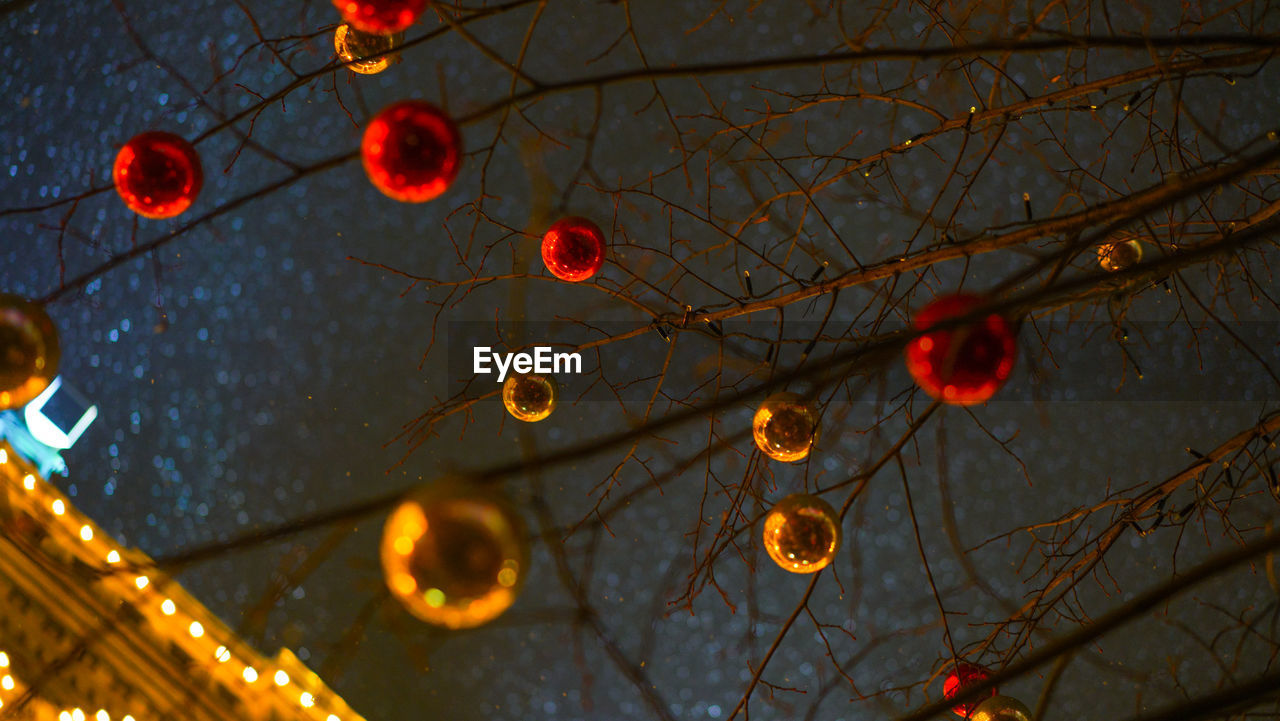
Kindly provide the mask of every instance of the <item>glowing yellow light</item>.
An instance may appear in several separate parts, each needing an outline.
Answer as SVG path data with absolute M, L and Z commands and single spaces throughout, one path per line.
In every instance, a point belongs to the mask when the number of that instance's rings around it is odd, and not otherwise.
M 83 525 L 80 530 L 80 536 L 83 541 L 87 542 L 92 540 L 94 535 L 91 527 L 87 525 Z
M 204 635 L 203 625 L 198 622 L 193 621 L 189 627 L 189 632 L 192 637 L 199 638 Z
M 246 667 L 243 672 L 243 677 L 246 682 L 253 683 L 258 679 L 258 672 L 252 667 Z
M 7 457 L 7 452 L 1 449 L 0 450 L 0 464 L 7 463 L 8 458 Z
M 4 690 L 13 690 L 15 686 L 15 682 L 12 676 L 5 674 L 0 681 L 0 686 L 2 686 Z
M 23 482 L 24 487 L 28 490 L 34 490 L 35 486 L 35 477 L 29 474 L 24 477 Z
M 756 445 L 768 457 L 781 462 L 793 462 L 805 459 L 813 446 L 818 430 L 818 419 L 816 409 L 802 397 L 794 393 L 780 392 L 770 396 L 758 408 L 753 419 L 752 430 Z
M 0 668 L 7 668 L 9 665 L 9 658 L 6 652 L 0 652 Z
M 290 680 L 288 674 L 283 670 L 277 670 L 274 676 L 275 683 L 279 686 L 284 686 L 288 684 Z
M 314 705 L 314 697 L 308 692 L 303 692 L 300 696 L 300 704 L 304 707 L 309 708 Z
M 554 410 L 557 402 L 558 388 L 553 377 L 533 374 L 524 375 L 514 374 L 506 379 L 503 385 L 502 396 L 504 407 L 516 419 L 527 422 L 536 422 L 547 418 Z
M 341 720 L 338 716 L 334 714 L 330 714 L 327 718 L 326 721 L 341 721 Z
M 135 580 L 135 584 L 138 589 L 145 589 L 149 582 L 148 576 L 138 576 Z
M 433 608 L 438 608 L 442 606 L 446 599 L 444 592 L 436 588 L 431 588 L 425 593 L 424 598 L 427 604 Z
M 402 535 L 396 538 L 394 542 L 394 550 L 401 555 L 408 555 L 412 553 L 415 541 L 411 537 Z
M 51 507 L 55 515 L 63 515 L 65 512 L 65 506 L 64 502 L 60 499 L 53 500 L 53 502 Z
M 71 713 L 72 721 L 85 721 L 85 715 L 83 711 L 79 708 L 74 708 Z
M 122 721 L 135 721 L 135 719 L 130 715 L 125 715 L 127 716 L 123 717 Z
M 161 605 L 161 609 L 164 614 L 168 616 L 174 615 L 176 612 L 176 606 L 171 599 L 165 599 Z
M 96 713 L 95 718 L 99 721 L 109 721 L 110 718 L 108 712 L 105 711 L 105 709 L 101 709 Z
M 62 711 L 59 715 L 59 721 L 71 721 L 71 714 L 66 711 Z
M 765 516 L 762 541 L 769 556 L 781 568 L 796 573 L 813 573 L 829 565 L 838 551 L 842 539 L 839 514 L 823 499 L 808 494 L 798 493 L 783 498 Z
M 113 564 L 119 562 L 121 558 L 119 553 L 115 550 L 111 550 L 108 554 L 106 558 L 107 562 Z
M 220 663 L 224 663 L 230 660 L 231 654 L 229 650 L 224 646 L 219 646 L 215 651 L 215 657 Z

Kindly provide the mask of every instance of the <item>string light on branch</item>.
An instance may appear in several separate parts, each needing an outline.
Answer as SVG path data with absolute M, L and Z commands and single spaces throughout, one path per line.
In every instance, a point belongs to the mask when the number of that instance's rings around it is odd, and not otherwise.
M 493 620 L 514 603 L 529 565 L 529 541 L 523 522 L 502 497 L 455 481 L 444 481 L 408 497 L 389 515 L 381 544 L 381 558 L 386 581 L 393 595 L 415 616 L 429 623 L 453 629 L 471 628 Z
M 1134 239 L 1100 245 L 1097 249 L 1097 255 L 1099 264 L 1102 269 L 1109 272 L 1124 270 L 1137 264 L 1141 261 L 1143 254 L 1142 246 L 1140 242 Z
M 990 672 L 982 666 L 966 662 L 960 660 L 952 669 L 944 681 L 943 692 L 945 698 L 951 700 L 972 686 L 983 682 L 990 678 Z M 967 719 L 983 699 L 977 699 L 967 703 L 960 703 L 953 707 L 953 712 L 957 715 Z M 989 695 L 994 697 L 998 694 L 997 689 L 992 688 Z
M 824 500 L 814 495 L 799 493 L 786 496 L 770 510 L 764 519 L 763 538 L 765 549 L 772 560 L 782 569 L 795 573 L 814 573 L 829 565 L 838 551 L 841 540 L 840 518 L 834 508 Z
M 771 396 L 762 403 L 755 413 L 752 426 L 753 436 L 757 447 L 770 458 L 784 462 L 794 462 L 806 458 L 816 440 L 817 432 L 817 413 L 810 403 L 795 393 L 781 392 Z
M 417 203 L 429 201 L 444 193 L 457 177 L 461 164 L 461 139 L 457 127 L 450 118 L 432 104 L 421 101 L 408 100 L 395 103 L 383 109 L 369 124 L 363 136 L 361 151 L 365 169 L 372 183 L 384 194 L 399 201 Z
M 341 13 L 345 22 L 366 33 L 389 34 L 403 31 L 415 23 L 428 6 L 428 0 L 334 0 L 334 5 Z
M 136 213 L 148 218 L 161 219 L 174 217 L 186 211 L 196 199 L 203 185 L 203 173 L 200 158 L 192 145 L 182 137 L 164 131 L 151 131 L 133 137 L 120 149 L 113 166 L 113 178 L 117 192 L 127 207 Z
M 604 233 L 593 221 L 582 217 L 570 216 L 557 221 L 544 234 L 541 247 L 542 258 L 548 270 L 559 279 L 571 282 L 578 282 L 586 280 L 595 274 L 603 265 L 606 255 L 606 245 Z
M 1032 721 L 1032 713 L 1028 707 L 1020 701 L 1012 697 L 996 695 L 978 705 L 969 717 L 970 721 Z
M 906 349 L 906 365 L 917 384 L 931 396 L 948 404 L 969 405 L 985 402 L 1006 382 L 1012 371 L 1016 357 L 1016 337 L 1012 324 L 1001 315 L 992 314 L 971 323 L 924 332 L 909 343 Z M 939 298 L 929 304 L 914 317 L 913 326 L 917 331 L 927 331 L 934 326 L 965 315 L 985 302 L 978 295 L 954 294 Z
M 535 422 L 547 418 L 555 408 L 557 401 L 558 387 L 553 377 L 534 374 L 512 374 L 507 377 L 503 385 L 502 398 L 505 409 L 516 419 L 527 422 Z
M 14 294 L 0 293 L 0 410 L 17 408 L 25 405 L 46 389 L 56 376 L 60 359 L 60 349 L 56 328 L 42 306 Z
M 334 34 L 335 53 L 349 70 L 361 74 L 372 75 L 384 71 L 391 65 L 400 61 L 399 52 L 392 52 L 403 43 L 403 33 L 387 34 L 367 33 L 344 23 L 336 28 Z

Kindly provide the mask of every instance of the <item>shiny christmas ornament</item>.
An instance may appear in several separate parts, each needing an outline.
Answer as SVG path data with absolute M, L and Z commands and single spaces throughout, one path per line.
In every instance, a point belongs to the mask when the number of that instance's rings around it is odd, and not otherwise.
M 606 255 L 606 244 L 604 234 L 594 222 L 583 217 L 570 216 L 555 222 L 544 234 L 541 247 L 542 258 L 548 270 L 556 277 L 569 282 L 580 282 L 593 276 L 603 265 Z
M 944 682 L 943 693 L 945 698 L 950 700 L 974 685 L 985 681 L 990 677 L 990 673 L 983 667 L 960 660 L 949 673 Z M 953 712 L 959 716 L 967 718 L 983 699 L 979 698 L 967 703 L 960 703 L 953 707 Z M 989 694 L 994 697 L 997 693 L 997 688 L 991 688 Z
M 1016 357 L 1016 339 L 1012 324 L 1000 315 L 993 314 L 970 324 L 923 333 L 908 344 L 906 350 L 906 365 L 917 384 L 931 396 L 948 404 L 969 405 L 985 402 L 1002 386 L 1011 374 Z M 939 323 L 964 315 L 984 302 L 982 298 L 966 294 L 943 296 L 929 304 L 914 317 L 915 330 L 924 331 Z
M 504 406 L 511 415 L 520 421 L 535 422 L 547 418 L 555 408 L 557 400 L 557 385 L 553 377 L 533 374 L 511 374 L 504 380 L 502 396 Z
M 0 293 L 0 410 L 19 408 L 31 401 L 48 387 L 56 375 L 60 358 L 59 344 L 56 329 L 43 307 L 12 294 Z
M 334 34 L 334 43 L 337 56 L 349 70 L 357 73 L 370 75 L 379 73 L 401 60 L 398 52 L 389 52 L 399 47 L 403 41 L 403 33 L 387 34 L 373 34 L 364 32 L 344 24 L 337 27 Z M 369 58 L 375 55 L 380 57 Z
M 385 578 L 393 595 L 415 616 L 429 623 L 452 629 L 472 628 L 493 620 L 514 603 L 529 565 L 529 544 L 523 521 L 498 494 L 447 480 L 408 497 L 393 512 L 386 522 L 380 552 Z
M 764 519 L 763 540 L 766 551 L 778 566 L 793 573 L 813 573 L 827 566 L 834 558 L 840 546 L 841 528 L 839 516 L 830 504 L 815 495 L 799 493 L 786 496 L 770 510 Z
M 118 193 L 128 208 L 142 216 L 155 219 L 175 217 L 188 209 L 197 197 L 203 185 L 203 174 L 200 159 L 193 146 L 183 138 L 168 132 L 153 131 L 134 136 L 119 151 L 113 166 L 113 179 Z
M 752 427 L 754 439 L 758 448 L 772 459 L 784 462 L 802 461 L 808 455 L 817 435 L 817 414 L 814 408 L 796 393 L 781 392 L 771 396 L 762 403 L 754 415 Z
M 1032 714 L 1029 708 L 1019 700 L 1006 696 L 996 695 L 978 705 L 969 718 L 973 721 L 1032 721 Z
M 383 34 L 390 34 L 403 31 L 414 24 L 427 7 L 429 0 L 333 0 L 333 4 L 341 13 L 346 23 L 366 33 Z
M 1100 245 L 1097 249 L 1098 262 L 1102 269 L 1109 272 L 1124 270 L 1140 262 L 1143 254 L 1141 242 L 1131 239 L 1129 240 Z
M 442 194 L 457 177 L 461 163 L 461 139 L 454 122 L 435 106 L 422 101 L 408 100 L 392 104 L 376 115 L 364 133 L 361 149 L 364 166 L 372 183 L 387 196 L 403 202 L 425 202 Z

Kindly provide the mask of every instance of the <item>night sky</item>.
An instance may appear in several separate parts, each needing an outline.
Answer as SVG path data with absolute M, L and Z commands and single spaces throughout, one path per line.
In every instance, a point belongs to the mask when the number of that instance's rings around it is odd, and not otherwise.
M 512 321 L 520 342 L 566 343 L 645 327 L 653 318 L 615 296 L 629 294 L 661 313 L 728 307 L 746 294 L 741 270 L 750 268 L 757 297 L 794 289 L 828 261 L 824 279 L 854 268 L 845 246 L 869 264 L 942 242 L 932 226 L 907 245 L 942 186 L 962 143 L 958 132 L 853 174 L 815 195 L 823 220 L 789 203 L 740 228 L 762 199 L 795 186 L 760 159 L 783 158 L 794 182 L 807 183 L 936 126 L 929 112 L 870 98 L 834 102 L 744 135 L 722 120 L 746 124 L 804 94 L 851 93 L 850 81 L 954 115 L 980 100 L 997 74 L 976 63 L 968 80 L 947 61 L 836 64 L 662 79 L 660 100 L 647 79 L 551 94 L 506 118 L 497 152 L 483 165 L 504 114 L 485 110 L 508 95 L 511 75 L 429 12 L 407 37 L 440 32 L 377 77 L 330 69 L 199 144 L 206 186 L 189 215 L 170 221 L 138 219 L 109 191 L 43 212 L 0 215 L 0 290 L 40 298 L 81 273 L 293 172 L 358 148 L 363 122 L 398 98 L 430 99 L 460 119 L 468 156 L 455 186 L 422 206 L 394 202 L 369 185 L 358 158 L 248 201 L 50 304 L 63 343 L 62 377 L 99 406 L 100 418 L 66 455 L 71 475 L 53 481 L 122 542 L 160 558 L 467 470 L 481 470 L 625 430 L 641 422 L 671 346 L 650 330 L 585 355 L 587 375 L 561 378 L 561 405 L 549 420 L 520 428 L 491 396 L 412 443 L 401 432 L 441 400 L 497 390 L 489 378 L 468 382 L 470 346 L 495 343 L 495 321 Z M 1136 295 L 1125 319 L 1141 380 L 1114 341 L 1105 298 L 1023 328 L 1013 381 L 987 406 L 940 409 L 902 457 L 874 477 L 844 522 L 844 548 L 808 603 L 858 690 L 841 679 L 806 613 L 775 654 L 750 706 L 752 719 L 888 719 L 939 698 L 947 647 L 902 487 L 905 472 L 930 571 L 945 601 L 956 649 L 971 648 L 1036 587 L 1040 549 L 1019 529 L 1101 501 L 1110 489 L 1157 482 L 1244 429 L 1276 409 L 1279 358 L 1274 243 L 1239 264 L 1193 268 L 1168 292 L 1159 283 Z M 384 514 L 366 517 L 321 565 L 259 618 L 249 614 L 277 576 L 327 540 L 329 528 L 218 556 L 178 576 L 190 591 L 269 656 L 288 645 L 368 720 L 659 719 L 579 613 L 541 539 L 521 600 L 493 626 L 451 635 L 428 628 L 387 600 L 376 553 Z M 112 159 L 129 136 L 152 129 L 194 138 L 331 61 L 336 10 L 327 2 L 0 2 L 4 68 L 0 78 L 0 211 L 44 205 L 109 183 Z M 772 567 L 751 530 L 724 556 L 690 608 L 677 602 L 730 502 L 706 475 L 737 485 L 754 462 L 748 429 L 757 394 L 718 413 L 714 457 L 672 471 L 707 444 L 710 420 L 696 417 L 641 442 L 635 455 L 663 480 L 660 491 L 635 461 L 623 468 L 609 503 L 642 488 L 602 529 L 591 522 L 569 534 L 565 549 L 590 606 L 621 654 L 642 669 L 674 719 L 726 718 L 809 579 Z M 847 2 L 842 12 L 803 2 L 632 4 L 633 38 L 621 3 L 555 2 L 539 17 L 522 70 L 551 83 L 625 70 L 845 51 L 840 22 L 866 46 L 939 47 L 950 41 L 921 2 L 885 14 Z M 1235 613 L 1259 613 L 1277 598 L 1262 565 L 1227 575 L 1089 646 L 1065 669 L 1044 719 L 1122 718 L 1215 688 L 1228 672 L 1245 679 L 1264 671 L 1277 640 L 1271 619 L 1240 645 L 1238 630 L 1205 648 Z M 1167 150 L 1148 149 L 1149 123 L 1123 107 L 1136 86 L 1090 96 L 1097 110 L 1016 117 L 954 219 L 959 238 L 1024 222 L 1023 192 L 1040 218 L 1155 184 L 1177 169 Z M 825 390 L 821 437 L 809 462 L 754 471 L 752 493 L 762 499 L 835 485 L 873 464 L 928 402 L 894 359 L 859 369 L 838 395 Z M 700 327 L 680 334 L 652 419 L 765 381 L 760 337 L 786 337 L 779 368 L 795 367 L 833 300 L 788 307 L 783 332 L 774 313 L 725 323 L 726 343 Z M 1042 622 L 1040 642 L 1237 543 L 1213 510 L 1184 527 L 1124 536 L 1100 573 Z M 1168 85 L 1150 101 L 1149 115 L 1212 159 L 1261 135 L 1280 117 L 1276 68 L 1254 66 L 1186 80 L 1176 124 Z M 827 333 L 863 335 L 902 328 L 906 310 L 962 282 L 976 290 L 995 288 L 1057 241 L 1045 237 L 1022 247 L 937 265 L 915 289 L 865 285 L 837 294 Z M 599 491 L 630 445 L 503 479 L 502 486 L 533 526 L 536 488 L 564 530 L 591 516 Z M 565 212 L 595 218 L 613 240 L 596 289 L 551 282 L 537 254 L 541 229 Z M 517 58 L 538 4 L 525 2 L 466 28 L 506 60 Z M 1127 7 L 1110 9 L 1116 33 L 1244 32 L 1231 12 L 1196 28 L 1177 15 L 1146 17 Z M 971 41 L 1007 34 L 1027 9 L 1006 16 L 945 2 L 936 12 Z M 1279 508 L 1255 471 L 1229 513 L 1235 528 L 1254 539 Z M 1008 78 L 1033 96 L 1063 87 L 1061 54 L 1011 59 Z M 1264 174 L 1211 200 L 1224 219 L 1246 215 L 1278 197 Z M 1079 77 L 1103 77 L 1150 64 L 1141 51 L 1096 51 Z M 400 273 L 456 281 L 517 272 L 539 277 L 492 281 L 449 297 Z M 1210 303 L 1225 322 L 1178 323 L 1191 291 Z M 1045 677 L 1032 673 L 1001 689 L 1034 707 Z M 985 589 L 972 583 L 943 529 L 952 520 Z M 1251 2 L 1254 35 L 1275 31 L 1280 12 Z M 672 121 L 695 156 L 685 180 Z M 720 227 L 740 234 L 736 241 L 698 219 L 709 199 Z M 1097 178 L 1064 172 L 1064 146 Z M 824 341 L 805 363 L 817 365 L 840 346 Z M 593 382 L 602 372 L 613 382 L 635 381 L 615 394 Z M 1089 251 L 1066 274 L 1097 273 Z M 360 617 L 369 621 L 354 648 L 344 636 Z M 890 291 L 900 309 L 871 324 Z M 595 328 L 553 326 L 564 318 L 590 321 Z M 696 557 L 692 537 L 701 510 L 704 525 Z

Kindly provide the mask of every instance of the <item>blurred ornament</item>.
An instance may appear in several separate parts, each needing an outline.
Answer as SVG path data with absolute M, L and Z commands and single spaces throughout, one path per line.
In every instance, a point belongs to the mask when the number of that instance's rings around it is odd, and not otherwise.
M 492 621 L 514 603 L 529 565 L 529 542 L 523 522 L 499 494 L 453 481 L 444 481 L 409 496 L 392 513 L 385 524 L 380 554 L 386 581 L 393 595 L 415 616 L 429 623 L 453 629 L 471 628 Z
M 582 217 L 570 216 L 557 221 L 544 234 L 541 247 L 542 258 L 548 270 L 556 277 L 569 282 L 580 282 L 593 276 L 603 265 L 606 255 L 606 244 L 603 232 L 593 221 Z
M 1124 270 L 1140 262 L 1143 254 L 1142 246 L 1139 241 L 1131 239 L 1122 241 L 1100 245 L 1097 249 L 1098 262 L 1102 269 L 1109 272 Z
M 1007 696 L 996 695 L 978 705 L 969 718 L 973 721 L 1032 721 L 1032 714 L 1028 707 L 1018 700 Z
M 42 306 L 14 294 L 0 293 L 0 410 L 23 407 L 45 390 L 56 376 L 60 359 L 60 351 L 56 328 Z
M 333 4 L 341 13 L 345 22 L 366 33 L 389 34 L 401 32 L 414 24 L 427 7 L 429 0 L 333 0 Z
M 813 573 L 827 566 L 834 558 L 840 546 L 841 528 L 839 516 L 832 506 L 817 496 L 801 493 L 787 496 L 770 509 L 764 520 L 763 540 L 767 553 L 780 568 L 796 573 Z
M 557 384 L 553 377 L 533 374 L 512 374 L 504 381 L 502 395 L 503 403 L 507 411 L 519 421 L 534 422 L 547 418 L 555 408 L 557 400 Z
M 188 209 L 197 197 L 203 185 L 203 174 L 200 158 L 193 146 L 182 137 L 164 131 L 151 131 L 132 137 L 119 151 L 113 166 L 113 179 L 118 193 L 128 208 L 142 216 L 155 219 L 175 217 Z
M 1016 336 L 1010 321 L 997 314 L 993 314 L 969 324 L 924 333 L 910 342 L 905 350 L 907 367 L 917 384 L 931 396 L 948 404 L 969 405 L 985 402 L 1006 382 L 1012 371 L 1016 357 Z M 935 325 L 966 314 L 983 303 L 984 299 L 970 294 L 955 294 L 942 297 L 929 304 L 915 316 L 913 326 L 917 331 L 924 331 Z
M 335 28 L 334 39 L 335 50 L 339 59 L 353 72 L 370 75 L 380 73 L 391 65 L 400 62 L 399 52 L 389 52 L 399 47 L 403 41 L 403 33 L 387 34 L 379 34 L 367 33 L 344 24 Z M 369 57 L 382 54 L 375 58 Z
M 387 196 L 403 202 L 425 202 L 442 194 L 458 175 L 461 163 L 461 138 L 453 121 L 435 106 L 422 101 L 408 100 L 395 103 L 382 110 L 369 124 L 364 134 L 361 149 L 365 169 L 372 183 Z
M 758 448 L 772 459 L 785 462 L 799 461 L 807 457 L 817 435 L 817 415 L 815 409 L 798 394 L 781 391 L 771 396 L 763 402 L 755 413 L 752 426 L 754 439 Z
M 949 700 L 976 684 L 986 681 L 990 677 L 990 673 L 984 667 L 959 660 L 944 681 L 943 692 L 945 698 Z M 955 714 L 967 718 L 981 702 L 981 698 L 970 702 L 957 704 L 952 710 Z M 996 688 L 991 688 L 989 694 L 994 697 L 998 692 Z

